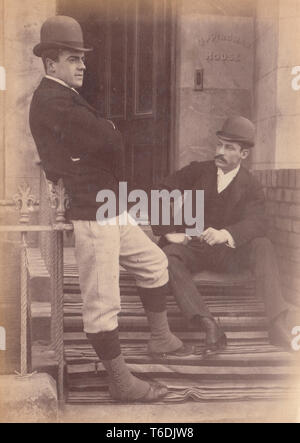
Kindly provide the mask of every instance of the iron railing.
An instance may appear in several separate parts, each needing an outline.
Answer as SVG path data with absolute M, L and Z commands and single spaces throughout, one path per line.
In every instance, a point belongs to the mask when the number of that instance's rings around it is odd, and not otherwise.
M 56 185 L 47 181 L 43 171 L 41 171 L 39 211 L 39 225 L 30 224 L 30 214 L 33 210 L 36 200 L 32 194 L 29 186 L 25 184 L 18 188 L 18 194 L 14 197 L 14 201 L 19 211 L 19 225 L 0 225 L 0 232 L 11 232 L 20 233 L 21 244 L 20 259 L 20 292 L 21 327 L 20 340 L 21 344 L 20 377 L 27 377 L 29 373 L 29 353 L 31 346 L 28 339 L 28 330 L 30 318 L 31 303 L 29 285 L 28 258 L 28 233 L 35 232 L 39 234 L 39 245 L 41 253 L 50 277 L 51 291 L 51 346 L 55 353 L 58 367 L 57 386 L 59 402 L 63 402 L 64 396 L 64 371 L 65 365 L 63 335 L 63 300 L 64 296 L 63 289 L 64 272 L 63 239 L 64 231 L 73 231 L 73 225 L 65 222 L 65 211 L 70 203 L 61 178 Z

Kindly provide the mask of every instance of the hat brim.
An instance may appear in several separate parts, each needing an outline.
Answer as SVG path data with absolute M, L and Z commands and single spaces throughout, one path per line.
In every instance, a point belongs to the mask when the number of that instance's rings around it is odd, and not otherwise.
M 217 131 L 216 134 L 219 138 L 223 139 L 226 141 L 230 141 L 239 143 L 240 142 L 244 143 L 246 145 L 250 148 L 254 146 L 254 141 L 250 141 L 250 140 L 244 137 L 238 136 L 235 134 L 229 134 L 222 131 Z
M 42 54 L 45 50 L 53 48 L 64 49 L 69 49 L 76 50 L 82 52 L 89 52 L 93 51 L 93 48 L 84 48 L 79 45 L 75 45 L 66 43 L 56 42 L 51 42 L 47 43 L 40 43 L 36 45 L 33 49 L 33 53 L 38 57 L 42 57 Z

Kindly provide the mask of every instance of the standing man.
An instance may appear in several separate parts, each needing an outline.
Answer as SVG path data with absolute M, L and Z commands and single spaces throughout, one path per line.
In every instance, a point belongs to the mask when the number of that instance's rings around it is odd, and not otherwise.
M 120 347 L 117 316 L 120 311 L 119 262 L 135 276 L 139 293 L 149 321 L 151 336 L 148 347 L 151 354 L 168 354 L 185 355 L 191 352 L 169 329 L 166 310 L 166 296 L 168 292 L 168 273 L 166 256 L 143 232 L 139 227 L 131 224 L 129 219 L 126 225 L 119 224 L 117 215 L 116 225 L 99 225 L 96 220 L 96 213 L 99 205 L 96 201 L 97 193 L 103 189 L 113 190 L 118 201 L 119 181 L 123 180 L 123 148 L 121 136 L 113 123 L 100 117 L 97 111 L 82 98 L 76 90 L 82 86 L 85 69 L 85 53 L 92 50 L 84 46 L 81 27 L 72 17 L 56 16 L 45 21 L 41 30 L 41 42 L 32 49 L 35 55 L 42 58 L 46 74 L 34 94 L 30 110 L 30 126 L 47 178 L 55 182 L 61 177 L 71 200 L 70 218 L 74 226 L 75 240 L 75 250 L 79 271 L 79 278 L 83 302 L 84 331 L 110 376 L 110 394 L 116 400 L 151 402 L 167 395 L 167 387 L 141 380 L 130 373 L 124 361 Z
M 204 190 L 204 217 L 205 229 L 200 237 L 178 244 L 178 238 L 184 240 L 185 236 L 172 233 L 165 227 L 152 227 L 155 233 L 164 235 L 165 243 L 171 243 L 163 248 L 169 260 L 169 269 L 173 292 L 182 311 L 190 322 L 195 322 L 206 331 L 206 354 L 218 351 L 226 346 L 226 336 L 212 316 L 192 279 L 192 273 L 205 269 L 222 272 L 237 272 L 245 267 L 250 267 L 255 275 L 257 296 L 264 301 L 270 324 L 269 336 L 272 342 L 290 348 L 292 339 L 291 331 L 293 327 L 299 324 L 299 310 L 289 308 L 281 293 L 278 268 L 272 244 L 266 237 L 265 199 L 260 185 L 252 175 L 241 166 L 241 162 L 247 158 L 250 150 L 254 145 L 255 128 L 252 122 L 241 116 L 226 119 L 221 131 L 217 131 L 217 141 L 215 161 L 194 162 L 166 178 L 159 187 L 170 191 L 174 189 L 187 190 Z

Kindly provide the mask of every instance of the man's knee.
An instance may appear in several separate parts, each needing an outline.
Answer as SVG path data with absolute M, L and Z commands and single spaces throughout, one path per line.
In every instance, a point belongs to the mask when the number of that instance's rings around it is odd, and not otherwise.
M 163 248 L 164 253 L 165 253 L 169 260 L 172 259 L 179 259 L 180 261 L 182 254 L 182 248 L 177 244 L 169 244 Z
M 152 251 L 151 260 L 147 262 L 146 266 L 144 262 L 139 269 L 135 269 L 135 275 L 138 286 L 146 288 L 152 288 L 159 287 L 164 285 L 168 282 L 169 278 L 168 267 L 168 259 L 163 251 L 159 248 L 155 246 L 155 251 Z M 152 253 L 155 252 L 155 254 Z
M 171 243 L 169 244 L 163 248 L 163 250 L 167 257 L 172 257 L 170 256 L 179 257 L 182 253 L 182 249 L 185 247 L 181 245 L 175 243 Z

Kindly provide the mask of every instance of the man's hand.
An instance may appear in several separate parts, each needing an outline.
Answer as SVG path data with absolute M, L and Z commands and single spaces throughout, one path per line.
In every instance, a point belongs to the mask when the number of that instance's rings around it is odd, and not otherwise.
M 203 232 L 199 238 L 201 242 L 202 239 L 203 240 L 211 246 L 213 246 L 217 244 L 224 244 L 228 242 L 228 235 L 226 231 L 222 230 L 217 230 L 213 228 L 210 227 L 204 231 Z

